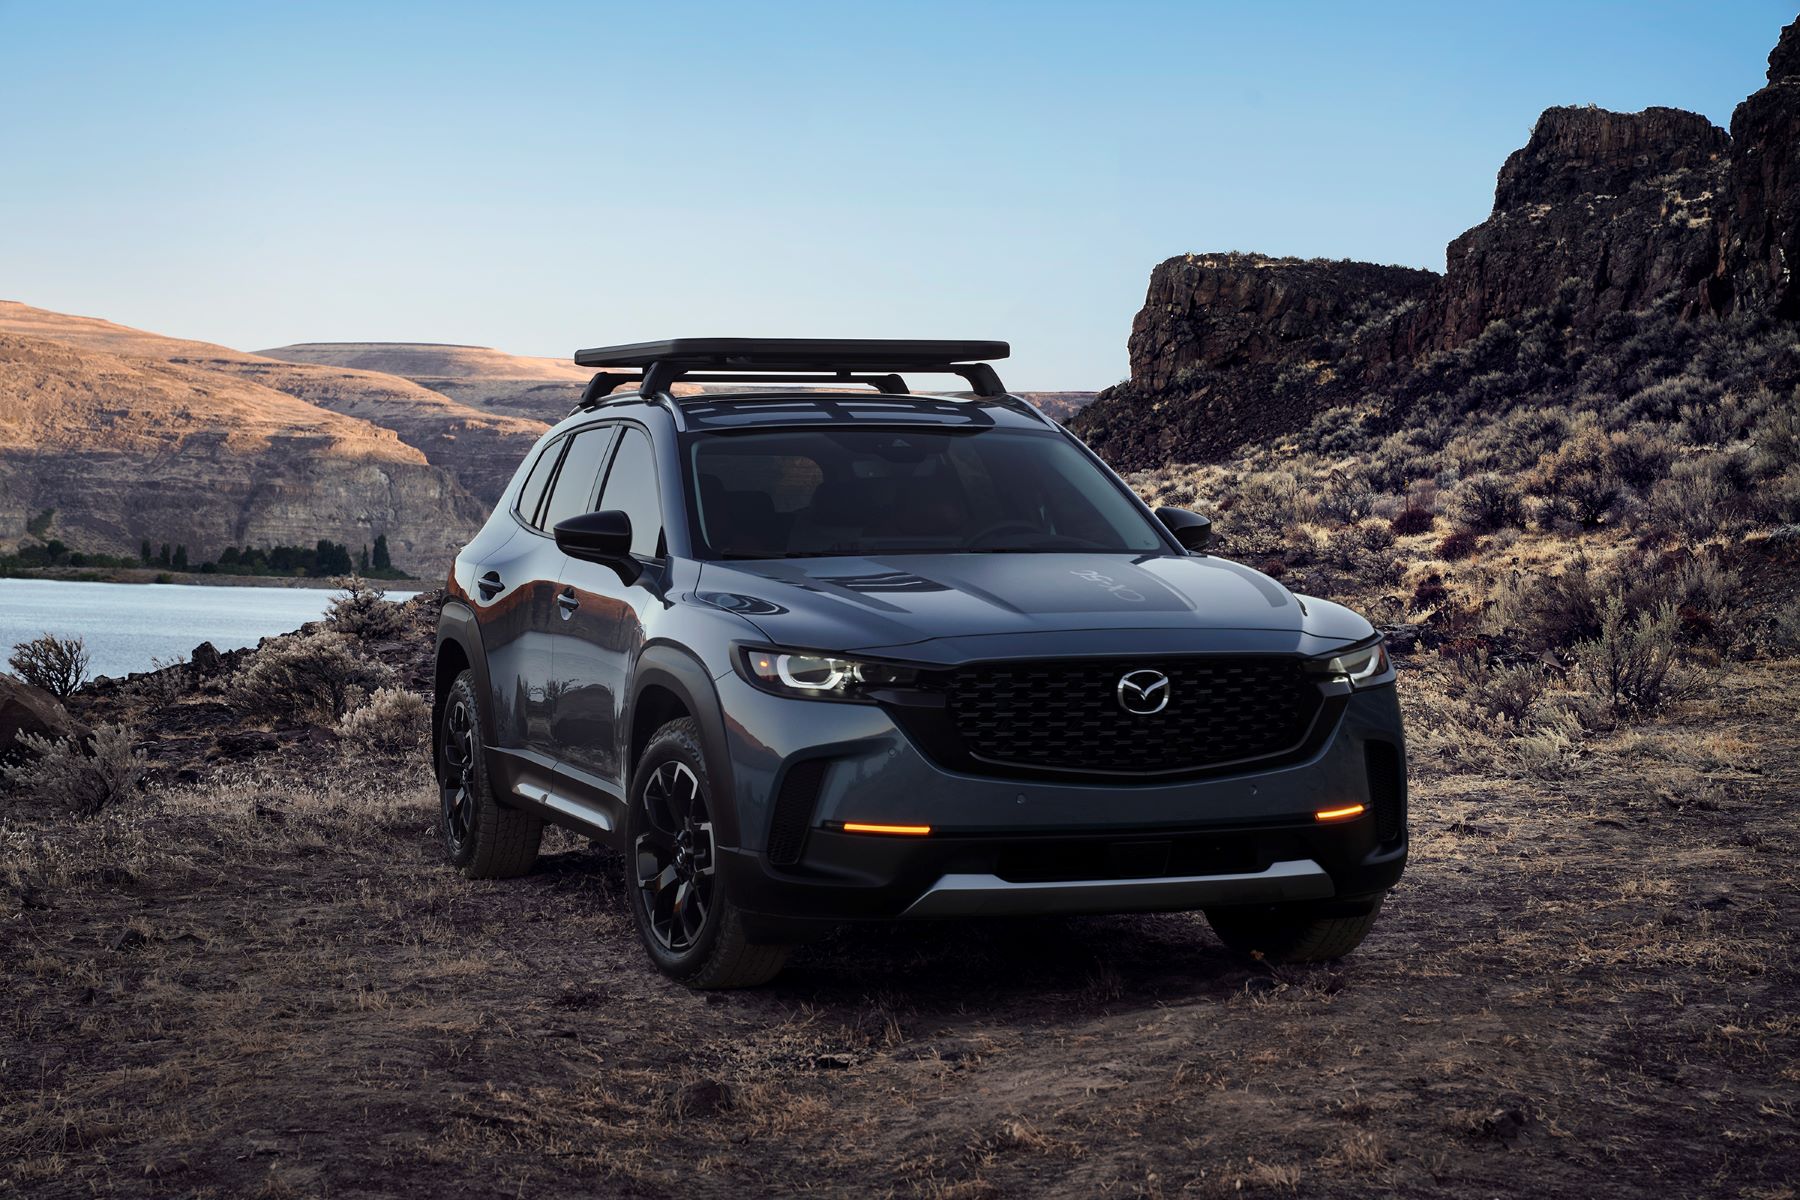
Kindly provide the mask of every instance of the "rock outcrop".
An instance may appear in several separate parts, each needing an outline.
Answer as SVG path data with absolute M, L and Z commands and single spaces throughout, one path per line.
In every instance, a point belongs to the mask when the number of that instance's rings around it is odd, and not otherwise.
M 1786 27 L 1769 59 L 1768 84 L 1738 105 L 1731 122 L 1732 155 L 1720 232 L 1721 262 L 1715 288 L 1717 305 L 1745 304 L 1789 320 L 1800 319 L 1800 284 L 1793 275 L 1800 267 L 1800 20 Z
M 132 360 L 145 360 L 249 381 L 313 405 L 394 432 L 403 443 L 418 450 L 432 466 L 442 469 L 481 504 L 494 504 L 519 461 L 547 427 L 543 422 L 474 407 L 404 378 L 371 370 L 282 361 L 203 342 L 173 338 L 100 320 L 47 311 L 11 302 L 0 302 L 0 331 L 47 339 Z
M 57 739 L 86 735 L 86 727 L 74 719 L 53 695 L 6 673 L 0 673 L 0 763 L 26 752 L 16 747 L 19 734 L 30 734 Z
M 1071 424 L 1116 465 L 1130 469 L 1226 456 L 1243 444 L 1298 430 L 1324 408 L 1351 402 L 1371 386 L 1393 381 L 1433 353 L 1469 344 L 1494 322 L 1558 306 L 1575 338 L 1603 337 L 1607 316 L 1671 303 L 1696 321 L 1745 310 L 1800 320 L 1800 132 L 1800 21 L 1786 28 L 1770 60 L 1769 84 L 1738 106 L 1729 135 L 1697 114 L 1661 107 L 1623 114 L 1591 108 L 1549 108 L 1499 172 L 1492 215 L 1449 244 L 1444 274 L 1350 262 L 1274 260 L 1252 255 L 1187 255 L 1158 265 L 1130 337 L 1131 379 L 1100 394 Z
M 72 546 L 93 551 L 135 555 L 141 538 L 185 544 L 196 561 L 214 557 L 228 545 L 310 545 L 322 537 L 358 547 L 385 533 L 397 566 L 437 575 L 486 514 L 484 506 L 390 430 L 337 414 L 253 382 L 180 364 L 117 355 L 58 342 L 0 332 L 0 539 L 18 538 L 30 517 L 54 510 L 50 532 Z

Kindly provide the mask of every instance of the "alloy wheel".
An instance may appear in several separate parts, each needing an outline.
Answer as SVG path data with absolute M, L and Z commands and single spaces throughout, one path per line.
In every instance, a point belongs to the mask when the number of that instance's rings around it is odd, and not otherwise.
M 712 826 L 698 777 L 684 762 L 674 761 L 661 764 L 647 780 L 642 799 L 644 823 L 635 845 L 636 876 L 651 929 L 662 948 L 677 955 L 691 949 L 701 934 L 712 904 L 715 861 Z
M 452 701 L 444 720 L 442 742 L 441 796 L 444 834 L 451 854 L 457 854 L 467 845 L 473 831 L 474 800 L 471 794 L 475 749 L 473 714 L 466 700 L 459 698 Z

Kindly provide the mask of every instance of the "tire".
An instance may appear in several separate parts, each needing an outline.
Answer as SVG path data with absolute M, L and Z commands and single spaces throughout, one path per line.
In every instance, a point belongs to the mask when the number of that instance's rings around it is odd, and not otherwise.
M 630 865 L 629 903 L 644 947 L 657 967 L 672 978 L 695 989 L 745 988 L 766 983 L 782 970 L 791 951 L 791 946 L 755 944 L 747 937 L 742 913 L 730 900 L 716 871 L 717 853 L 712 839 L 711 792 L 696 721 L 684 717 L 661 726 L 652 736 L 633 773 L 627 819 L 627 854 Z
M 433 744 L 437 755 L 440 798 L 439 830 L 449 861 L 468 879 L 512 878 L 529 873 L 536 862 L 544 822 L 536 815 L 501 804 L 493 792 L 482 742 L 479 702 L 472 674 L 466 670 L 457 677 L 446 697 Z
M 1260 953 L 1265 960 L 1276 963 L 1322 962 L 1342 957 L 1357 949 L 1372 928 L 1380 912 L 1381 902 L 1378 898 L 1364 914 L 1333 913 L 1312 905 L 1280 905 L 1246 908 L 1215 908 L 1205 910 L 1210 925 L 1229 949 L 1241 954 Z

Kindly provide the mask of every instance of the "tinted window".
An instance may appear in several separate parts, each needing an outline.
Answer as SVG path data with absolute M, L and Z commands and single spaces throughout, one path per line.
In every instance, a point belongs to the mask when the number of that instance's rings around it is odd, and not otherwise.
M 634 554 L 647 558 L 658 556 L 662 522 L 652 446 L 647 434 L 634 427 L 625 427 L 598 506 L 601 510 L 621 510 L 630 517 L 633 536 L 631 549 Z
M 520 491 L 517 509 L 518 514 L 529 524 L 533 523 L 549 479 L 564 444 L 563 440 L 558 439 L 543 448 Z
M 903 553 L 1164 552 L 1168 545 L 1142 510 L 1075 445 L 1056 433 L 995 430 L 965 433 L 926 428 L 917 430 L 809 430 L 701 435 L 690 443 L 701 539 L 711 553 L 721 557 L 780 557 Z
M 598 483 L 599 472 L 613 434 L 612 425 L 586 429 L 573 435 L 569 449 L 556 476 L 540 527 L 549 530 L 562 520 L 594 510 L 591 501 Z

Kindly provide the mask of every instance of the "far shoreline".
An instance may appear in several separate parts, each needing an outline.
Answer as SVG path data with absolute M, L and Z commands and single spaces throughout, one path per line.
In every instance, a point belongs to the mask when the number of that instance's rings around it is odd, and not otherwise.
M 128 568 L 72 567 L 50 567 L 13 568 L 0 574 L 0 581 L 15 579 L 155 585 L 184 585 L 339 590 L 340 586 L 335 578 L 184 572 L 155 567 Z M 387 591 L 426 591 L 442 586 L 442 582 L 412 578 L 398 579 L 381 579 L 364 577 L 366 582 Z

